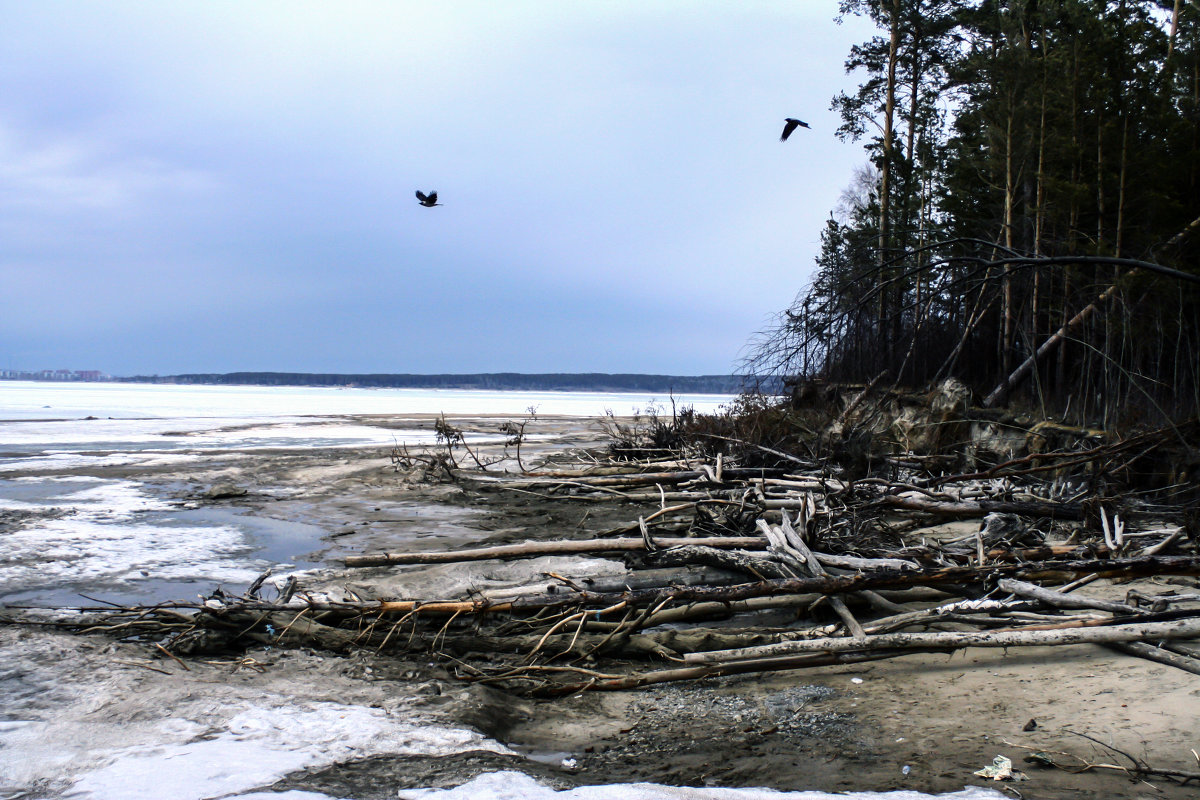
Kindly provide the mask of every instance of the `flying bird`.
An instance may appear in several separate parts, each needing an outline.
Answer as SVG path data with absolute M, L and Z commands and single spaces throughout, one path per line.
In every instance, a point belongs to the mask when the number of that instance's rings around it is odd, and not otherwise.
M 785 126 L 779 141 L 786 141 L 795 129 L 799 126 L 810 130 L 810 127 L 807 123 L 797 119 L 789 118 L 785 118 Z
M 443 205 L 437 202 L 438 195 L 436 191 L 431 192 L 427 195 L 418 189 L 416 192 L 416 196 L 420 204 L 425 207 L 431 207 Z

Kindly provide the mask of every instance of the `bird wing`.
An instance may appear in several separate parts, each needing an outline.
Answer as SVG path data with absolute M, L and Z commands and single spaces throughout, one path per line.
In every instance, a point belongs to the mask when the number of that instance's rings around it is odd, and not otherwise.
M 780 141 L 786 141 L 797 126 L 801 124 L 798 120 L 788 118 L 785 122 L 786 123 L 780 138 Z
M 429 199 L 422 191 L 418 190 L 415 193 L 418 200 L 423 203 Z
M 435 190 L 429 194 L 427 199 L 430 204 L 437 204 L 438 194 Z

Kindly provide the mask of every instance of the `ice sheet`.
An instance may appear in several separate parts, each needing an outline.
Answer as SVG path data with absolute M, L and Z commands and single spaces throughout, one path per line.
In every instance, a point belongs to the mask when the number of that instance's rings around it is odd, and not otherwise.
M 432 431 L 398 430 L 368 425 L 348 423 L 338 418 L 280 418 L 250 422 L 234 418 L 177 417 L 166 419 L 56 420 L 0 422 L 0 448 L 10 453 L 41 452 L 87 447 L 96 451 L 119 450 L 171 451 L 185 449 L 241 448 L 256 449 L 280 447 L 381 445 L 396 441 L 421 442 L 433 440 Z
M 565 392 L 544 392 L 306 387 L 204 386 L 105 383 L 50 383 L 0 380 L 0 419 L 111 417 L 269 417 L 362 414 L 404 415 L 413 414 L 523 414 L 532 406 L 544 415 L 601 416 L 609 409 L 619 415 L 627 415 L 655 404 L 670 412 L 670 394 Z M 692 406 L 698 411 L 713 411 L 733 398 L 726 395 L 676 395 L 676 406 Z

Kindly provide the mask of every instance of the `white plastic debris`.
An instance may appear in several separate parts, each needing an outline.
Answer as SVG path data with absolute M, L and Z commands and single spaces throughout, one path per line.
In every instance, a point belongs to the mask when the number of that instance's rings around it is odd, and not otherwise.
M 992 764 L 974 772 L 973 774 L 980 777 L 987 778 L 997 781 L 1011 780 L 1016 781 L 1028 779 L 1022 772 L 1014 771 L 1011 760 L 1002 755 L 997 755 L 993 760 Z

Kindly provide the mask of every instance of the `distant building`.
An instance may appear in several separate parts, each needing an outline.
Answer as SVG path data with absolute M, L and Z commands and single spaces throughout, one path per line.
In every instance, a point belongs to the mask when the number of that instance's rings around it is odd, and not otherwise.
M 26 370 L 0 369 L 0 380 L 17 380 L 50 381 L 62 382 L 67 381 L 93 382 L 110 380 L 110 376 L 98 370 L 69 370 L 65 369 L 49 370 Z

